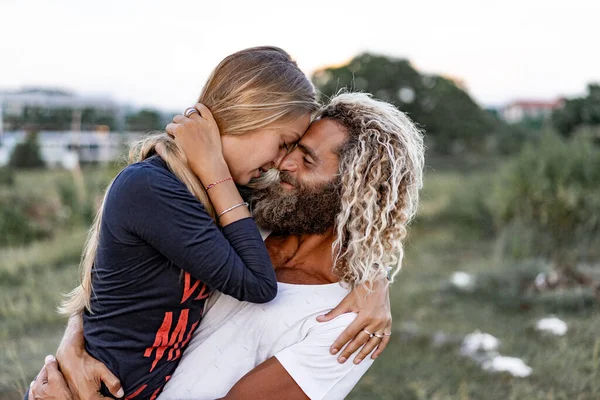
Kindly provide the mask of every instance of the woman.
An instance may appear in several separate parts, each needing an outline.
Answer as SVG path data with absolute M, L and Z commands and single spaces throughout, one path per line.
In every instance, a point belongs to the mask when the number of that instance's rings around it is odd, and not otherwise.
M 261 47 L 244 50 L 229 56 L 219 64 L 209 79 L 199 99 L 212 113 L 200 106 L 174 118 L 176 124 L 185 124 L 188 119 L 214 119 L 218 128 L 197 136 L 202 154 L 194 158 L 194 165 L 188 165 L 183 150 L 165 134 L 152 136 L 135 145 L 130 158 L 134 163 L 123 170 L 109 187 L 85 249 L 82 265 L 82 283 L 63 305 L 63 313 L 76 316 L 70 322 L 77 323 L 78 315 L 83 314 L 86 351 L 118 377 L 128 398 L 151 398 L 157 396 L 177 365 L 178 361 L 200 320 L 204 302 L 210 290 L 215 289 L 241 300 L 256 302 L 270 301 L 275 295 L 276 280 L 269 258 L 256 226 L 234 184 L 244 184 L 279 162 L 293 143 L 298 141 L 310 123 L 310 114 L 317 109 L 313 86 L 285 52 L 278 48 Z M 87 398 L 97 387 L 97 380 L 110 374 L 93 375 L 102 368 L 89 357 L 92 368 L 64 368 L 65 376 L 76 396 Z M 377 298 L 364 309 L 381 308 L 387 302 Z M 163 146 L 162 158 L 154 155 L 156 145 Z M 59 348 L 59 362 L 69 359 Z M 370 326 L 359 320 L 356 325 L 360 330 Z M 109 385 L 114 395 L 118 395 L 114 385 Z

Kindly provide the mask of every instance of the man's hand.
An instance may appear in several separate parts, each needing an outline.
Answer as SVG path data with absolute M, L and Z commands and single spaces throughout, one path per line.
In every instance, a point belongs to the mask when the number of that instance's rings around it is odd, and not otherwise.
M 120 398 L 124 396 L 124 392 L 122 388 L 119 380 L 105 365 L 88 354 L 85 349 L 85 342 L 83 336 L 83 324 L 81 315 L 74 315 L 70 319 L 62 341 L 57 352 L 57 358 L 63 375 L 75 400 L 82 400 L 99 399 L 104 398 L 100 393 L 100 389 L 103 382 L 113 396 Z
M 74 400 L 66 382 L 58 369 L 57 361 L 54 356 L 47 356 L 45 360 L 45 364 L 42 368 L 35 381 L 31 383 L 28 400 Z
M 373 359 L 377 358 L 385 349 L 390 339 L 392 323 L 391 311 L 389 297 L 389 285 L 386 279 L 377 282 L 371 287 L 367 284 L 358 287 L 345 297 L 339 305 L 328 313 L 316 319 L 320 322 L 327 322 L 342 314 L 350 312 L 356 312 L 358 316 L 335 341 L 330 350 L 332 354 L 336 354 L 346 345 L 343 351 L 338 357 L 338 361 L 343 363 L 356 351 L 362 347 L 362 349 L 354 359 L 354 363 L 358 364 L 376 348 L 371 357 Z
M 119 381 L 103 363 L 90 356 L 84 349 L 71 349 L 60 352 L 59 361 L 61 369 L 75 400 L 101 399 L 105 397 L 100 394 L 100 389 L 103 382 L 111 393 L 116 397 L 120 398 L 124 396 L 124 392 Z

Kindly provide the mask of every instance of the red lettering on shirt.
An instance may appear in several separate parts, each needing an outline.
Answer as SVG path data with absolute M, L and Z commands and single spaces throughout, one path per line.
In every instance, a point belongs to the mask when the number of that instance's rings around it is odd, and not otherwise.
M 126 399 L 124 400 L 129 400 L 133 399 L 143 392 L 143 390 L 148 386 L 145 384 L 140 387 L 133 393 L 124 398 Z
M 184 289 L 181 304 L 183 303 L 191 297 L 196 289 L 198 288 L 201 282 L 200 280 L 194 279 L 194 282 L 192 286 L 192 278 L 189 272 L 185 272 L 184 277 Z M 202 287 L 198 295 L 194 300 L 199 300 L 207 298 L 209 295 L 207 285 L 202 283 Z
M 153 346 L 149 347 L 145 350 L 144 357 L 150 357 L 155 349 L 156 349 L 155 359 L 150 370 L 151 373 L 158 363 L 163 357 L 167 349 L 171 347 L 171 351 L 169 352 L 168 361 L 174 360 L 179 358 L 181 354 L 180 347 L 184 340 L 184 335 L 187 327 L 188 319 L 189 309 L 185 309 L 181 311 L 175 330 L 171 331 L 173 316 L 173 312 L 166 312 L 162 324 L 157 332 Z M 197 324 L 196 322 L 192 328 L 191 333 Z M 175 353 L 172 352 L 175 348 Z

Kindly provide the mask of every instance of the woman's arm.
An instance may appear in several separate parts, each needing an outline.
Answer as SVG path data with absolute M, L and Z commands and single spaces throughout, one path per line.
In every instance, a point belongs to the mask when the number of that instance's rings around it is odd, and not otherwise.
M 337 361 L 344 363 L 354 352 L 363 347 L 354 359 L 355 364 L 359 363 L 377 347 L 370 358 L 375 359 L 384 351 L 389 342 L 392 326 L 392 319 L 389 296 L 389 280 L 382 279 L 372 284 L 367 283 L 357 287 L 343 299 L 339 305 L 328 313 L 316 319 L 320 322 L 327 322 L 342 314 L 350 312 L 355 312 L 359 315 L 340 335 L 333 344 L 330 350 L 331 354 L 337 354 L 340 349 L 344 348 Z M 367 333 L 383 335 L 383 338 L 371 337 Z
M 199 112 L 191 114 L 187 117 L 180 115 L 175 116 L 172 123 L 167 125 L 166 131 L 176 139 L 186 156 L 188 164 L 194 173 L 201 181 L 205 187 L 209 185 L 231 177 L 229 169 L 222 154 L 221 137 L 218 127 L 209 109 L 199 102 L 194 108 Z M 233 206 L 244 203 L 232 178 L 217 185 L 206 191 L 218 216 L 219 214 Z M 247 206 L 234 208 L 223 215 L 219 218 L 219 224 L 224 227 L 234 222 L 251 216 Z
M 132 240 L 142 240 L 175 265 L 210 287 L 243 301 L 262 303 L 271 301 L 277 294 L 277 281 L 268 253 L 254 220 L 249 217 L 233 222 L 220 230 L 197 198 L 193 196 L 184 184 L 166 169 L 147 165 L 126 168 L 113 183 L 106 199 L 103 222 L 130 235 Z

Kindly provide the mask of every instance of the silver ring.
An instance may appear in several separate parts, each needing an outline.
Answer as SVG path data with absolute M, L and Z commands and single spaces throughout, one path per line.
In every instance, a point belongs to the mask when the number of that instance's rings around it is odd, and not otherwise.
M 391 336 L 392 332 L 388 333 L 385 333 L 384 331 L 383 335 L 386 336 Z
M 374 336 L 380 339 L 381 339 L 385 336 L 383 334 L 379 334 L 375 333 Z
M 373 334 L 369 332 L 365 329 L 363 329 L 363 332 L 367 333 L 371 339 L 374 335 Z
M 193 113 L 199 113 L 197 109 L 193 107 L 190 107 L 186 109 L 184 113 L 184 116 L 189 118 Z

